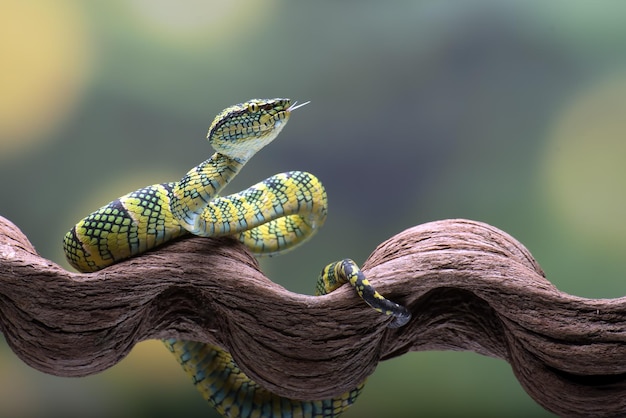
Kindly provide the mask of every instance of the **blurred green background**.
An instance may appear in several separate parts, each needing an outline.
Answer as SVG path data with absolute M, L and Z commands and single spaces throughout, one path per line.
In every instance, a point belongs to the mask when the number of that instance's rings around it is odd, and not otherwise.
M 267 275 L 291 290 L 311 294 L 318 271 L 329 261 L 350 256 L 361 263 L 381 241 L 410 226 L 438 219 L 461 217 L 487 222 L 512 234 L 531 250 L 553 283 L 566 292 L 593 298 L 625 296 L 626 250 L 625 212 L 626 148 L 626 3 L 603 1 L 342 1 L 180 1 L 114 0 L 102 2 L 7 0 L 0 15 L 0 176 L 2 183 L 0 214 L 18 225 L 42 255 L 64 265 L 60 238 L 81 217 L 125 192 L 153 183 L 176 180 L 213 152 L 204 139 L 209 123 L 221 108 L 250 98 L 284 96 L 312 103 L 297 112 L 279 139 L 251 161 L 228 190 L 236 191 L 278 172 L 296 169 L 313 172 L 325 183 L 330 199 L 329 221 L 315 239 L 297 252 L 262 262 Z M 99 375 L 77 379 L 47 376 L 22 364 L 3 342 L 0 347 L 0 416 L 45 417 L 209 417 L 213 413 L 159 342 L 141 342 L 122 363 Z M 552 416 L 526 396 L 506 362 L 467 353 L 411 353 L 380 365 L 348 417 L 409 416 Z

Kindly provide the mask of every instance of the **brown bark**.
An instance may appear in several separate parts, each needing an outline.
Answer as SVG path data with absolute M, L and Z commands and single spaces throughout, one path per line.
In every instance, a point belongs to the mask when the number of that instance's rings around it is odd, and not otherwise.
M 626 416 L 626 298 L 594 300 L 564 294 L 549 283 L 528 251 L 512 237 L 486 224 L 464 220 L 448 220 L 424 224 L 407 230 L 382 243 L 367 260 L 362 270 L 381 293 L 411 309 L 414 318 L 401 329 L 386 329 L 387 319 L 366 306 L 347 285 L 323 298 L 291 293 L 262 275 L 254 258 L 234 240 L 189 238 L 92 274 L 72 273 L 39 256 L 19 229 L 0 216 L 0 326 L 10 346 L 21 359 L 38 370 L 61 376 L 82 376 L 99 372 L 119 362 L 139 340 L 168 337 L 216 343 L 225 347 L 252 378 L 280 395 L 303 399 L 327 398 L 349 390 L 371 373 L 379 361 L 415 350 L 469 350 L 508 361 L 520 382 L 538 403 L 557 414 L 571 416 Z

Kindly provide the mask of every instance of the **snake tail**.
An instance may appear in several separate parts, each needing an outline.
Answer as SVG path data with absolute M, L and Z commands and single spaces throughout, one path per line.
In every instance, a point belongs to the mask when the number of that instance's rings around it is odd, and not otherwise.
M 331 263 L 323 269 L 317 282 L 316 293 L 319 295 L 329 293 L 343 284 L 347 282 L 354 287 L 358 294 L 370 307 L 383 314 L 394 318 L 388 325 L 389 328 L 397 328 L 406 324 L 411 318 L 411 313 L 407 308 L 388 299 L 377 292 L 355 262 L 349 258 L 343 260 Z

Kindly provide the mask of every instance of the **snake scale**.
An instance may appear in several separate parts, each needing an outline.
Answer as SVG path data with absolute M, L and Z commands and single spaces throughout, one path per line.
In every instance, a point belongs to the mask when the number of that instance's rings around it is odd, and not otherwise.
M 141 254 L 178 237 L 190 234 L 207 237 L 234 235 L 255 254 L 268 255 L 280 253 L 293 248 L 311 237 L 325 221 L 327 212 L 327 197 L 323 186 L 314 175 L 300 171 L 292 171 L 275 175 L 238 193 L 223 197 L 218 195 L 253 155 L 276 138 L 286 124 L 295 109 L 305 104 L 297 105 L 287 98 L 252 100 L 229 107 L 218 114 L 209 129 L 207 139 L 216 152 L 207 160 L 190 170 L 180 181 L 149 186 L 120 197 L 81 220 L 64 238 L 64 250 L 69 263 L 81 272 L 93 272 L 125 259 Z M 198 342 L 169 339 L 163 342 L 175 356 L 203 396 L 224 417 L 336 417 L 348 408 L 361 392 L 363 384 L 335 398 L 315 401 L 305 401 L 283 398 L 268 391 L 247 377 L 239 368 L 229 353 L 218 346 Z M 388 326 L 395 327 L 405 324 L 410 318 L 410 313 L 402 306 L 388 300 L 375 291 L 353 261 L 346 259 L 328 265 L 321 272 L 316 288 L 316 295 L 329 293 L 345 283 L 350 283 L 365 302 L 378 311 L 393 318 Z

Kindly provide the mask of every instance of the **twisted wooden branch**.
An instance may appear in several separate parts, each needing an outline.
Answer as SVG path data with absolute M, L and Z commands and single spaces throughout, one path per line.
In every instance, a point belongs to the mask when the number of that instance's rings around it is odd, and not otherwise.
M 73 274 L 38 256 L 26 237 L 12 224 L 0 216 L 0 327 L 11 347 L 20 358 L 38 370 L 61 376 L 83 376 L 101 371 L 117 363 L 140 340 L 169 337 L 215 343 L 224 346 L 252 378 L 280 395 L 303 399 L 330 397 L 352 388 L 373 371 L 378 362 L 414 350 L 469 350 L 509 362 L 522 385 L 538 403 L 557 414 L 571 416 L 617 416 L 626 414 L 626 299 L 594 300 L 565 295 L 549 283 L 528 251 L 512 237 L 486 224 L 464 220 L 448 220 L 421 225 L 402 232 L 377 247 L 362 269 L 380 292 L 410 308 L 414 316 L 408 325 L 399 329 L 385 328 L 388 320 L 363 304 L 351 289 L 345 286 L 327 296 L 315 297 L 291 293 L 265 277 L 247 251 L 232 239 L 187 239 L 92 274 Z

